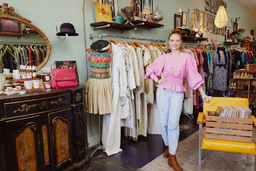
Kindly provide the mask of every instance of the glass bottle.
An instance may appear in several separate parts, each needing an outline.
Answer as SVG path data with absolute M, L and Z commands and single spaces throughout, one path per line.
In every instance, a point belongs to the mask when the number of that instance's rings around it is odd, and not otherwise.
M 36 70 L 36 68 L 33 64 L 32 69 L 32 77 L 35 78 L 37 77 Z
M 154 21 L 159 21 L 163 20 L 163 13 L 159 8 L 159 6 L 156 6 L 156 9 L 153 11 L 151 19 Z

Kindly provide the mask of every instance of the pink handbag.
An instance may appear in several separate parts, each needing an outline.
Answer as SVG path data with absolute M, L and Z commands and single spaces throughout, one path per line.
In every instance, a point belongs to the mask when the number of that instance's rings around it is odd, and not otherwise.
M 76 70 L 75 68 L 54 68 L 56 69 L 52 69 L 51 76 L 51 87 L 54 88 L 59 89 L 57 88 L 72 87 L 78 86 L 78 82 Z

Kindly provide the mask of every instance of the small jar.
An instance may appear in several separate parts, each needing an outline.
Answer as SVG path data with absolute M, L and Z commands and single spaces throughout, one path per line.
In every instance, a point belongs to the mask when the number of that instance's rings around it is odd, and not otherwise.
M 33 84 L 32 81 L 24 81 L 24 85 L 25 89 L 32 89 L 33 88 Z
M 4 87 L 5 92 L 11 92 L 12 90 L 12 84 L 5 84 Z
M 40 88 L 40 81 L 38 80 L 33 80 L 33 88 L 36 89 Z
M 26 74 L 28 79 L 32 78 L 32 76 L 29 72 L 29 74 Z
M 43 74 L 43 81 L 45 82 L 49 82 L 50 80 L 50 76 L 47 74 Z
M 21 84 L 19 83 L 13 83 L 13 88 L 16 88 L 19 92 L 21 89 Z

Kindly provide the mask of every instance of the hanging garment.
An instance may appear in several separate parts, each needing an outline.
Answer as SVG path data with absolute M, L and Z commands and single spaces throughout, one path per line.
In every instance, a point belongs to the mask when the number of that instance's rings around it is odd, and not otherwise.
M 6 52 L 2 58 L 3 66 L 3 68 L 9 68 L 11 73 L 14 72 L 12 71 L 18 67 L 16 65 L 18 64 L 15 62 L 15 58 L 11 55 L 13 54 L 13 50 L 11 47 L 11 52 L 12 50 L 11 54 L 9 51 L 6 51 Z M 2 48 L 3 51 L 4 47 L 4 45 Z
M 116 45 L 112 43 L 111 42 L 112 51 L 113 49 L 112 64 L 112 68 L 113 90 L 113 100 L 112 107 L 113 109 L 111 115 L 104 115 L 103 118 L 103 131 L 102 129 L 103 136 L 102 138 L 103 146 L 107 155 L 113 155 L 123 150 L 120 148 L 121 142 L 121 114 L 122 110 L 120 97 L 124 96 L 125 94 L 125 90 L 127 85 L 126 81 L 127 81 L 125 68 L 124 65 L 124 61 L 122 48 L 120 45 Z
M 125 69 L 125 74 L 122 79 L 126 79 L 125 93 L 125 94 L 121 96 L 120 101 L 121 99 L 122 108 L 121 119 L 131 118 L 130 117 L 130 116 L 132 113 L 132 109 L 131 99 L 133 98 L 131 93 L 131 89 L 132 90 L 136 88 L 134 75 L 132 62 L 130 57 L 129 50 L 128 48 L 122 45 L 121 45 L 123 53 L 122 57 L 124 62 L 122 67 L 126 68 Z M 126 125 L 121 125 L 124 126 Z
M 187 76 L 184 80 L 185 84 L 184 85 L 186 89 L 184 102 L 183 105 L 183 113 L 186 114 L 193 114 L 194 105 L 193 104 L 193 89 L 192 91 L 189 87 L 188 79 Z
M 143 63 L 142 50 L 141 48 L 137 48 L 136 53 L 138 64 L 140 80 L 140 87 L 139 85 L 136 89 L 135 99 L 136 97 L 136 110 L 137 118 L 140 122 L 141 120 L 141 107 L 142 109 L 144 105 L 147 105 L 143 103 L 142 104 L 141 96 L 145 95 L 143 94 L 145 89 L 144 82 L 144 68 Z
M 140 82 L 139 71 L 138 63 L 135 50 L 132 46 L 128 45 L 127 46 L 127 47 L 129 50 L 130 57 L 132 62 L 133 67 L 133 71 L 135 79 L 135 82 L 136 86 L 140 86 Z
M 35 54 L 35 66 L 41 65 L 40 64 L 41 62 L 40 57 L 40 53 L 37 47 L 35 46 L 33 46 L 33 47 Z
M 89 59 L 90 69 L 90 76 L 87 82 L 86 87 L 86 92 L 87 112 L 91 114 L 110 114 L 112 111 L 112 80 L 111 80 L 109 71 L 111 59 L 111 55 L 112 51 L 111 49 L 107 51 L 103 52 L 97 52 L 93 50 L 89 49 L 85 50 L 88 52 L 89 56 L 88 61 Z
M 225 61 L 225 56 L 220 56 L 220 61 L 217 52 L 212 56 L 213 58 L 214 71 L 213 74 L 213 89 L 219 90 L 222 91 L 226 91 L 227 89 L 227 65 Z

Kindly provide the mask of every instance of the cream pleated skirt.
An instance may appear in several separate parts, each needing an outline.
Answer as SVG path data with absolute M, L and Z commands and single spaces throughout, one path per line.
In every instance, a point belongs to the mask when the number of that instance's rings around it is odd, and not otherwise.
M 111 78 L 105 79 L 99 79 L 89 78 L 86 85 L 86 102 L 87 112 L 90 114 L 101 114 L 99 115 L 106 114 L 110 114 L 112 111 L 112 80 Z

